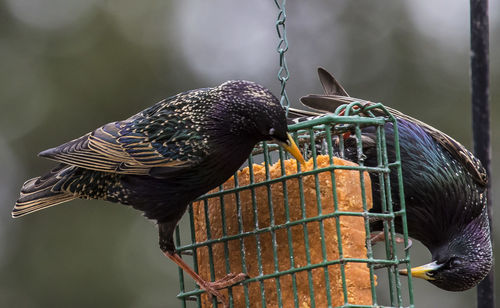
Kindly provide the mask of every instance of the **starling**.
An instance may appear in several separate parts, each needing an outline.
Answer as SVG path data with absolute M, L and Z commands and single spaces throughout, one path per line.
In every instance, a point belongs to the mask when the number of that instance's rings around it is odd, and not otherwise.
M 385 107 L 397 118 L 403 182 L 409 236 L 422 242 L 432 254 L 432 263 L 411 269 L 412 276 L 424 279 L 443 289 L 451 291 L 462 291 L 476 286 L 489 272 L 492 266 L 492 249 L 488 219 L 486 194 L 488 177 L 479 160 L 461 144 L 446 134 L 420 121 L 391 108 Z M 373 102 L 350 97 L 342 86 L 325 69 L 317 70 L 326 95 L 309 95 L 301 98 L 302 103 L 311 108 L 324 112 L 334 112 L 339 105 L 358 101 L 362 106 L 371 106 Z M 377 166 L 376 132 L 374 127 L 363 127 L 362 132 L 362 140 L 364 165 L 373 167 Z M 345 158 L 357 162 L 358 158 L 356 137 L 344 136 Z M 395 160 L 393 123 L 386 123 L 385 128 L 388 156 L 391 161 Z M 371 175 L 374 197 L 373 212 L 382 212 L 380 197 L 380 187 L 377 173 Z M 397 175 L 393 171 L 390 176 L 395 211 L 400 209 Z M 311 112 L 305 113 L 299 110 L 291 110 L 288 117 L 295 117 L 294 122 L 310 119 Z M 383 230 L 382 223 L 378 222 L 371 222 L 371 228 L 375 231 Z M 371 109 L 376 116 L 386 116 L 381 110 Z M 401 222 L 396 221 L 397 232 L 402 233 Z M 400 270 L 401 274 L 408 274 L 406 270 Z
M 159 231 L 159 245 L 164 254 L 185 270 L 205 290 L 227 306 L 227 301 L 218 290 L 239 282 L 246 278 L 245 274 L 231 274 L 215 282 L 204 281 L 177 255 L 173 239 L 174 229 L 190 202 L 224 182 L 242 165 L 258 142 L 268 140 L 278 143 L 303 164 L 304 160 L 287 130 L 286 115 L 278 100 L 268 89 L 250 81 L 228 81 L 216 87 L 193 90 L 181 93 L 161 101 L 126 120 L 109 123 L 81 137 L 42 152 L 38 155 L 60 162 L 57 166 L 46 174 L 25 182 L 12 213 L 12 217 L 19 217 L 61 203 L 78 198 L 104 200 L 128 205 L 143 212 L 146 217 L 157 222 Z

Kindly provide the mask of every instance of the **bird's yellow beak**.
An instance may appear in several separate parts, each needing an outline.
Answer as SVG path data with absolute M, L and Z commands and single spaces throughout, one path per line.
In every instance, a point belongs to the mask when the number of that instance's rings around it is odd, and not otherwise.
M 421 278 L 421 279 L 430 280 L 436 280 L 433 276 L 428 273 L 430 272 L 439 269 L 442 265 L 437 264 L 434 260 L 434 262 L 428 264 L 413 268 L 411 268 L 411 273 L 412 277 Z M 399 273 L 403 275 L 408 275 L 408 271 L 406 269 L 402 269 L 398 271 L 400 272 Z
M 295 143 L 292 137 L 288 132 L 287 135 L 288 139 L 287 143 L 278 141 L 276 142 L 294 157 L 302 164 L 305 165 L 305 161 L 299 149 Z

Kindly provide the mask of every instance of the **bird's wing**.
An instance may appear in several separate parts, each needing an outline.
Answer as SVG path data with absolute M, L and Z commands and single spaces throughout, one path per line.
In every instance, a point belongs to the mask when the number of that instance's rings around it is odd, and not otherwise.
M 435 140 L 466 168 L 479 184 L 486 186 L 488 182 L 486 171 L 479 160 L 475 156 L 456 140 L 437 129 L 423 122 L 409 116 L 395 109 L 385 106 L 385 107 L 394 117 L 412 122 L 420 126 Z M 329 113 L 333 113 L 341 105 L 357 102 L 364 106 L 374 104 L 373 102 L 351 97 L 347 95 L 347 93 L 332 75 L 325 70 L 320 68 L 318 71 L 319 77 L 325 91 L 325 95 L 319 95 L 313 94 L 305 96 L 300 99 L 303 104 L 316 110 Z M 370 111 L 376 116 L 385 116 L 384 110 L 376 109 Z
M 453 138 L 429 125 L 419 121 L 415 119 L 421 127 L 453 156 L 460 162 L 475 179 L 476 181 L 484 187 L 486 187 L 488 183 L 488 177 L 485 169 L 479 159 L 477 158 L 468 150 L 461 144 Z M 413 118 L 406 116 L 411 119 Z
M 323 113 L 314 112 L 303 110 L 293 108 L 289 108 L 288 110 L 287 121 L 288 125 L 290 125 L 305 121 L 311 118 L 319 117 L 323 115 Z
M 324 92 L 325 95 L 332 95 L 349 96 L 349 95 L 346 91 L 334 77 L 329 72 L 324 69 L 320 67 L 318 69 L 318 73 L 319 79 L 322 85 Z
M 92 170 L 125 174 L 148 175 L 152 174 L 159 175 L 177 170 L 198 163 L 206 153 L 200 146 L 200 136 L 196 129 L 191 129 L 194 124 L 178 117 L 175 112 L 158 106 L 161 102 L 139 114 L 124 121 L 109 123 L 81 137 L 51 149 L 41 152 L 40 156 L 48 158 L 67 164 Z

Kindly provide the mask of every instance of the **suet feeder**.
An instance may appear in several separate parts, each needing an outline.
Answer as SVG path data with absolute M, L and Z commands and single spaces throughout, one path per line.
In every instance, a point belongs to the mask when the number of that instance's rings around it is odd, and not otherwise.
M 385 109 L 381 104 L 374 104 L 360 113 L 355 103 L 340 107 L 336 113 L 289 126 L 295 138 L 309 158 L 306 166 L 301 166 L 294 160 L 289 160 L 286 153 L 274 144 L 263 143 L 255 149 L 245 168 L 237 173 L 222 186 L 200 198 L 189 208 L 192 243 L 177 243 L 178 250 L 192 252 L 195 270 L 205 279 L 216 280 L 231 272 L 246 272 L 250 278 L 224 292 L 232 307 L 384 307 L 378 299 L 376 290 L 381 283 L 376 274 L 386 268 L 389 297 L 388 307 L 413 307 L 410 276 L 408 286 L 410 291 L 405 294 L 401 277 L 397 270 L 398 266 L 409 269 L 409 251 L 405 250 L 399 256 L 396 241 L 395 221 L 400 220 L 404 230 L 403 238 L 407 245 L 406 222 L 399 155 L 398 149 L 395 161 L 388 161 L 384 124 L 397 121 L 387 111 L 383 117 L 375 117 L 369 111 L 374 108 Z M 361 127 L 373 126 L 377 132 L 378 167 L 363 166 Z M 342 159 L 342 152 L 334 153 L 334 148 L 343 150 L 343 136 L 347 131 L 355 132 L 359 140 L 358 151 L 360 166 Z M 383 221 L 385 237 L 385 253 L 383 257 L 375 256 L 371 244 L 369 222 L 375 219 Z M 189 299 L 196 299 L 198 307 L 211 307 L 216 304 L 198 289 L 186 290 L 181 272 L 181 291 L 179 295 L 186 307 Z M 381 198 L 384 209 L 383 213 L 371 213 L 372 192 L 368 172 L 377 174 L 381 185 Z M 389 173 L 399 174 L 399 198 L 402 206 L 401 210 L 393 211 Z

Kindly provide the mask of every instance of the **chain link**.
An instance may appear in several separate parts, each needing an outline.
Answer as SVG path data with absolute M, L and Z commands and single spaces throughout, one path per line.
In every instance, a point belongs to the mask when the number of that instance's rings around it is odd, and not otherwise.
M 280 102 L 282 106 L 286 109 L 287 116 L 290 103 L 287 95 L 285 87 L 290 75 L 288 69 L 286 61 L 285 54 L 288 49 L 288 43 L 286 35 L 286 29 L 285 25 L 286 15 L 285 4 L 286 6 L 286 0 L 281 0 L 280 4 L 278 0 L 274 0 L 275 3 L 279 10 L 276 22 L 276 28 L 279 40 L 277 48 L 277 52 L 279 53 L 279 63 L 280 67 L 277 75 L 279 80 L 281 84 L 281 95 Z

